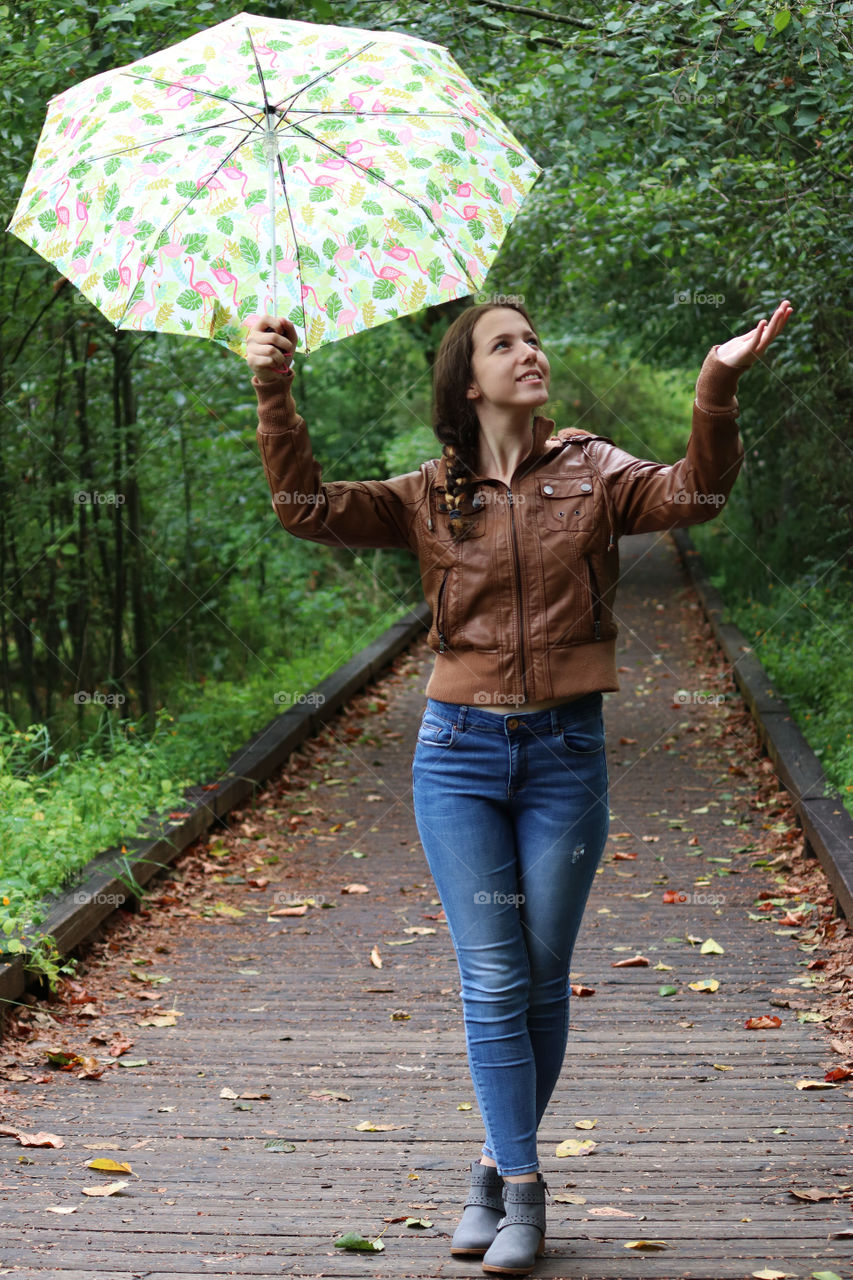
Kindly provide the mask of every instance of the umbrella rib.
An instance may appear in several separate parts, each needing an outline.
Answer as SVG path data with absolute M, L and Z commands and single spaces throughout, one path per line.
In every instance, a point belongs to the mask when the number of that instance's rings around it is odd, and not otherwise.
M 222 94 L 217 94 L 207 90 L 192 88 L 188 86 L 180 86 L 187 88 L 187 90 L 201 97 L 208 97 L 238 108 L 246 117 L 251 118 L 250 112 L 258 109 L 250 104 L 244 104 L 232 98 L 229 98 Z M 127 73 L 130 79 L 147 81 L 162 86 L 171 86 L 176 81 L 165 81 L 149 76 L 132 76 Z M 205 128 L 219 127 L 216 122 L 212 122 Z M 261 79 L 261 85 L 266 103 L 266 93 Z
M 141 142 L 112 151 L 103 153 L 93 156 L 83 156 L 73 162 L 77 164 L 82 160 L 90 164 L 99 162 L 113 157 L 131 153 L 140 149 L 164 144 L 177 138 L 184 139 L 198 133 L 210 132 L 212 125 L 206 124 L 194 129 Z M 216 128 L 235 127 L 239 122 L 235 121 L 217 123 Z M 242 136 L 241 145 L 245 142 L 253 130 L 247 130 Z M 58 177 L 56 181 L 61 181 L 63 177 Z M 254 128 L 259 127 L 255 121 Z
M 171 218 L 156 234 L 155 243 L 163 235 L 168 233 L 177 220 L 186 210 L 193 201 L 199 197 L 205 188 L 204 183 L 174 214 Z M 119 328 L 126 315 L 141 280 L 150 265 L 151 250 L 146 255 L 146 261 L 142 271 L 136 283 L 130 291 L 123 311 L 116 324 L 116 328 Z M 206 182 L 217 173 L 245 143 L 251 132 L 247 131 L 229 153 L 225 155 L 207 177 Z
M 366 169 L 340 152 L 324 139 L 318 138 L 300 125 L 293 124 L 293 128 L 304 135 L 316 144 L 323 146 L 363 173 L 368 174 L 376 181 L 389 188 L 396 196 L 404 198 L 417 207 L 439 232 L 446 246 L 460 269 L 471 284 L 476 288 L 476 283 L 472 278 L 463 260 L 453 245 L 447 241 L 447 237 L 442 227 L 436 222 L 431 213 L 416 197 L 396 187 L 374 174 L 372 170 Z M 279 157 L 279 167 L 283 190 L 285 188 L 285 180 L 280 155 Z

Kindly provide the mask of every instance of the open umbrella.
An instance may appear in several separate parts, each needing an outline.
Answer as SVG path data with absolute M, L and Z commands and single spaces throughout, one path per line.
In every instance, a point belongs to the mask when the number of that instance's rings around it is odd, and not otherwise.
M 264 18 L 242 13 L 147 58 L 89 79 L 52 99 L 29 174 L 9 229 L 52 263 L 118 327 L 207 336 L 242 353 L 247 326 L 264 310 L 289 316 L 306 351 L 420 308 L 479 290 L 522 200 L 541 171 L 442 46 L 395 33 Z

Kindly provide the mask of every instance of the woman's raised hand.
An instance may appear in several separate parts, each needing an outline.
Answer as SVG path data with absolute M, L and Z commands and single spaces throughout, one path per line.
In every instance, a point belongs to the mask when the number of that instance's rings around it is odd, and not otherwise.
M 764 352 L 772 341 L 784 327 L 793 310 L 789 300 L 782 300 L 768 323 L 764 318 L 758 322 L 757 326 L 747 333 L 731 339 L 717 348 L 717 355 L 720 360 L 732 367 L 741 368 L 750 367 Z
M 285 386 L 292 380 L 294 373 L 292 366 L 293 352 L 299 339 L 294 326 L 289 320 L 264 314 L 248 333 L 246 343 L 246 361 L 255 376 L 262 382 L 280 381 Z

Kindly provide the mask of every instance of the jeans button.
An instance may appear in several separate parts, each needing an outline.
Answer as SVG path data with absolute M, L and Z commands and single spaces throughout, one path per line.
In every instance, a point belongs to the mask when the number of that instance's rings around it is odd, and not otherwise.
M 507 727 L 512 730 L 518 728 L 518 720 L 515 718 L 510 718 L 507 722 Z

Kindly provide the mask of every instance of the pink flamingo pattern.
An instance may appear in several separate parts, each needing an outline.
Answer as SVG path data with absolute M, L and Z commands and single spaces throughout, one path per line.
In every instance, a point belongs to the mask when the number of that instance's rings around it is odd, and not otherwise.
M 415 38 L 337 27 L 241 14 L 122 68 L 100 73 L 54 97 L 9 229 L 71 279 L 118 327 L 210 337 L 242 355 L 248 325 L 273 304 L 297 326 L 300 351 L 308 351 L 423 306 L 478 291 L 540 169 L 444 48 Z M 270 209 L 270 173 L 264 152 L 265 110 L 260 98 L 255 56 L 274 112 L 279 161 L 273 168 L 274 211 Z

